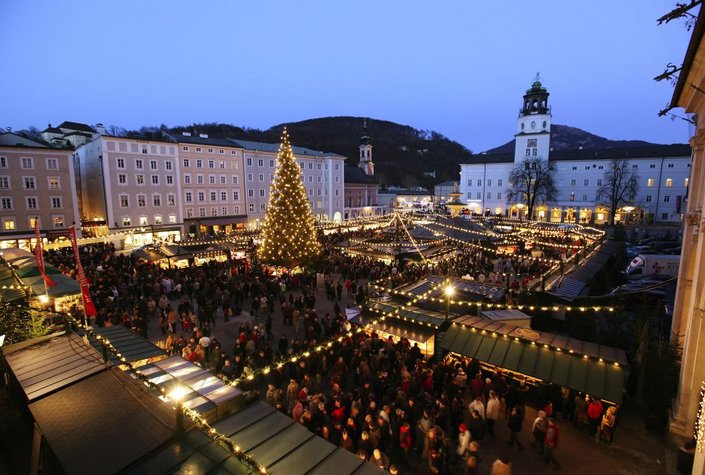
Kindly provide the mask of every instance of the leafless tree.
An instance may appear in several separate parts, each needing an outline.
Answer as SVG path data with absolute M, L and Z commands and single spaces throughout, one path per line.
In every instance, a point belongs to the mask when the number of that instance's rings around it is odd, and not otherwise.
M 538 158 L 529 158 L 518 164 L 513 168 L 510 174 L 509 179 L 510 188 L 507 192 L 508 201 L 520 203 L 526 205 L 529 219 L 533 219 L 533 212 L 536 205 L 549 202 L 555 199 L 557 195 L 557 190 L 554 183 L 552 168 L 546 160 Z
M 613 226 L 616 212 L 621 208 L 633 203 L 638 190 L 638 176 L 635 170 L 629 166 L 628 160 L 619 158 L 611 160 L 609 167 L 605 173 L 602 183 L 597 192 L 597 201 L 608 208 L 610 212 L 609 223 Z

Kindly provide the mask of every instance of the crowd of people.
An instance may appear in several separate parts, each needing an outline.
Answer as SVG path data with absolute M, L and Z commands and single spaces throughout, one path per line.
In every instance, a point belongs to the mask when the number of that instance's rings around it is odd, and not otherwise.
M 325 439 L 392 473 L 410 473 L 413 467 L 422 467 L 422 473 L 447 473 L 452 469 L 468 475 L 478 473 L 479 467 L 491 465 L 492 474 L 509 473 L 513 448 L 523 450 L 528 433 L 542 459 L 557 466 L 559 424 L 552 409 L 580 427 L 589 426 L 594 434 L 612 433 L 616 424 L 615 409 L 599 409 L 572 392 L 542 392 L 520 377 L 481 367 L 478 360 L 452 359 L 431 362 L 407 339 L 383 339 L 373 332 L 349 333 L 352 327 L 343 310 L 348 304 L 364 302 L 368 291 L 363 282 L 385 279 L 392 287 L 411 282 L 430 274 L 457 275 L 525 292 L 527 282 L 546 270 L 546 264 L 527 253 L 512 257 L 469 249 L 433 264 L 417 263 L 398 268 L 372 258 L 349 256 L 335 249 L 335 243 L 354 234 L 327 236 L 323 241 L 325 256 L 322 283 L 314 273 L 290 274 L 239 261 L 211 262 L 198 267 L 166 269 L 128 254 L 116 253 L 113 244 L 96 244 L 82 248 L 81 258 L 98 310 L 96 325 L 125 325 L 146 336 L 150 321 L 158 320 L 161 334 L 151 339 L 162 339 L 168 354 L 180 355 L 229 381 L 245 377 L 286 357 L 315 347 L 325 340 L 333 343 L 325 352 L 310 351 L 310 356 L 279 367 L 246 383 L 243 387 Z M 213 328 L 245 313 L 252 317 L 246 321 L 241 318 L 235 342 L 220 342 Z M 499 458 L 491 462 L 483 457 L 483 447 L 497 437 L 498 424 L 504 424 L 508 434 Z M 46 260 L 70 275 L 75 271 L 70 248 L 47 252 Z M 543 408 L 529 429 L 524 422 L 529 401 Z M 319 289 L 333 305 L 332 313 L 318 311 L 317 296 Z M 272 319 L 278 318 L 290 330 L 274 335 Z M 370 230 L 356 235 L 364 238 Z

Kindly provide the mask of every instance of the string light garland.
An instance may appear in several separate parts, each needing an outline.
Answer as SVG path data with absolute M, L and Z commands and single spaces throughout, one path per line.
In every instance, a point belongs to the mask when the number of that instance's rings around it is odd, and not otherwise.
M 240 461 L 262 474 L 268 474 L 266 468 L 257 462 L 253 457 L 248 454 L 225 435 L 219 432 L 208 423 L 206 419 L 197 412 L 193 410 L 185 408 L 181 408 L 184 414 L 188 416 L 200 430 L 206 434 L 213 440 L 225 448 Z M 136 378 L 151 388 L 159 392 L 162 396 L 168 400 L 169 396 L 164 388 L 153 382 L 147 375 L 137 368 L 123 355 L 119 351 L 110 340 L 102 335 L 97 334 L 92 328 L 81 323 L 72 316 L 68 314 L 62 314 L 70 323 L 83 330 L 85 334 L 94 338 L 108 351 L 114 355 Z
M 703 382 L 700 389 L 699 398 L 698 410 L 695 421 L 694 436 L 698 452 L 702 453 L 705 446 L 705 382 Z

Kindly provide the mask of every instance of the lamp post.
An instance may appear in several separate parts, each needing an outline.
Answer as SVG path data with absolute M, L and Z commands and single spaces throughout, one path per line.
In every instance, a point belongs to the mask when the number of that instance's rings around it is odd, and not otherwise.
M 176 402 L 176 432 L 178 436 L 184 433 L 185 424 L 184 423 L 184 417 L 183 406 L 182 402 L 188 391 L 184 386 L 176 385 L 168 395 L 168 398 Z
M 449 310 L 450 300 L 454 293 L 454 289 L 450 283 L 449 281 L 444 289 L 444 293 L 446 297 L 445 322 L 446 321 L 447 321 L 449 317 Z

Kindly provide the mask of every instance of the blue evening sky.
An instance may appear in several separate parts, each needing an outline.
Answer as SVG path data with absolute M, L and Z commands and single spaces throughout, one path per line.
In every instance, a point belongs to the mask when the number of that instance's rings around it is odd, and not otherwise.
M 138 128 L 143 125 L 185 125 L 194 122 L 223 122 L 262 129 L 284 122 L 339 115 L 365 116 L 437 131 L 478 153 L 511 140 L 522 95 L 538 71 L 551 95 L 554 123 L 571 125 L 611 139 L 638 139 L 661 143 L 686 143 L 690 135 L 687 122 L 657 117 L 657 112 L 671 100 L 672 85 L 652 81 L 671 62 L 681 65 L 690 35 L 681 21 L 657 27 L 655 20 L 674 6 L 674 0 L 516 1 L 427 1 L 359 0 L 355 1 L 301 0 L 297 1 L 161 0 L 80 1 L 4 0 L 0 4 L 0 48 L 3 68 L 0 77 L 0 127 L 25 128 L 32 125 L 41 129 L 64 120 Z

